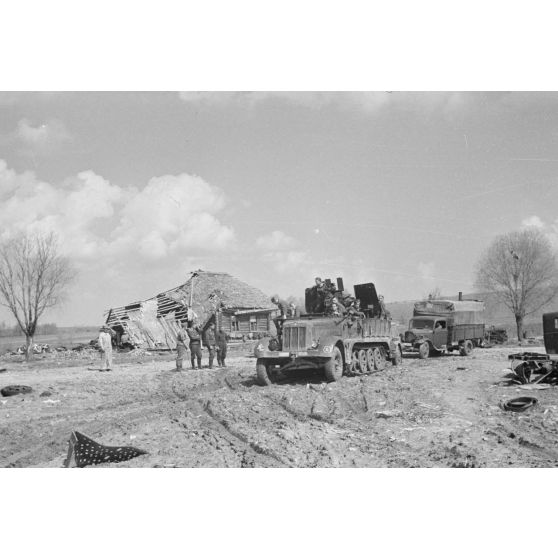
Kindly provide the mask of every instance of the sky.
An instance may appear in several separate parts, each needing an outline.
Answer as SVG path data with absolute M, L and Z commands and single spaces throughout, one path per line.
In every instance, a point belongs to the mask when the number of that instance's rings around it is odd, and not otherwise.
M 446 295 L 473 291 L 475 263 L 495 236 L 526 226 L 537 226 L 557 245 L 558 225 L 553 203 L 558 193 L 558 95 L 553 93 L 393 92 L 115 93 L 0 93 L 0 240 L 23 230 L 55 231 L 64 254 L 72 260 L 79 272 L 64 305 L 43 317 L 60 325 L 95 325 L 103 322 L 106 309 L 153 296 L 187 280 L 192 270 L 225 271 L 273 295 L 301 297 L 316 276 L 345 279 L 345 286 L 372 281 L 388 301 L 418 299 L 437 287 Z M 7 311 L 0 308 L 0 322 L 14 323 Z

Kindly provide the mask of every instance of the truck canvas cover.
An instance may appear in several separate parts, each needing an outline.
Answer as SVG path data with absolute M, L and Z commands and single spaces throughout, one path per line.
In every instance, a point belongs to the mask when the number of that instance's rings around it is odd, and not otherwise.
M 441 316 L 449 318 L 453 325 L 468 324 L 484 324 L 484 302 L 480 301 L 466 300 L 462 301 L 440 300 L 432 300 L 430 301 L 422 301 L 415 303 L 414 308 L 413 316 Z

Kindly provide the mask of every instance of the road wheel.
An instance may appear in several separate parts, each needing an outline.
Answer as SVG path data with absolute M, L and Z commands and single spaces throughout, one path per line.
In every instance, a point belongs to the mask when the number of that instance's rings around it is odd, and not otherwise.
M 419 358 L 421 359 L 425 359 L 429 357 L 430 353 L 430 348 L 428 342 L 424 341 L 419 347 Z
M 358 351 L 358 364 L 359 370 L 362 374 L 367 372 L 367 361 L 366 350 L 362 349 Z
M 382 349 L 378 347 L 377 347 L 373 349 L 374 357 L 374 364 L 375 370 L 381 371 L 385 368 L 386 360 L 385 355 Z
M 349 366 L 349 370 L 351 374 L 356 374 L 358 371 L 358 352 L 359 351 L 355 350 L 351 352 L 351 361 Z
M 402 354 L 401 349 L 399 345 L 397 345 L 393 355 L 393 358 L 391 360 L 393 365 L 396 366 L 401 364 L 402 362 Z
M 257 359 L 256 370 L 258 383 L 262 386 L 271 385 L 272 383 L 269 372 L 270 365 L 268 365 L 264 359 Z
M 471 340 L 466 340 L 462 346 L 461 345 L 460 352 L 461 356 L 466 356 L 470 355 L 473 349 L 473 345 Z
M 374 359 L 374 354 L 373 349 L 370 348 L 366 350 L 367 368 L 368 373 L 369 372 L 373 372 L 375 370 Z
M 334 346 L 332 357 L 326 363 L 324 367 L 325 376 L 328 381 L 336 381 L 342 378 L 343 372 L 343 359 L 340 349 Z

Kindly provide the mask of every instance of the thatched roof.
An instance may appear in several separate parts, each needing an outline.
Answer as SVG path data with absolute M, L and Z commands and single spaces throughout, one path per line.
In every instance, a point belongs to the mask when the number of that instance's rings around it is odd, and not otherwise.
M 246 310 L 251 309 L 275 309 L 269 297 L 260 290 L 245 283 L 227 273 L 221 272 L 214 272 L 197 270 L 187 282 L 180 286 L 160 294 L 160 295 L 189 306 L 191 298 L 193 303 L 192 308 L 202 319 L 209 314 L 213 313 L 218 307 L 222 309 Z
M 209 272 L 197 270 L 186 283 L 168 291 L 163 292 L 149 299 L 132 303 L 122 307 L 113 308 L 108 311 L 107 324 L 115 328 L 121 328 L 129 334 L 134 344 L 145 344 L 149 347 L 158 347 L 166 345 L 170 348 L 174 348 L 178 323 L 189 316 L 190 300 L 192 300 L 191 308 L 203 326 L 211 321 L 217 310 L 234 313 L 252 310 L 256 312 L 271 311 L 275 309 L 268 296 L 259 290 L 223 272 Z

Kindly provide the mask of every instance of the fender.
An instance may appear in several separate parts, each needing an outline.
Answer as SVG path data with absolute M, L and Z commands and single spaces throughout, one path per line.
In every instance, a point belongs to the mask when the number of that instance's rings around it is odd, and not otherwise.
M 338 345 L 344 346 L 341 337 L 337 336 L 328 336 L 322 340 L 321 338 L 317 349 L 325 356 L 332 356 L 333 348 Z M 346 340 L 349 341 L 354 341 L 352 340 Z

